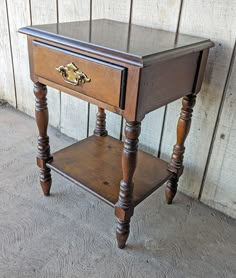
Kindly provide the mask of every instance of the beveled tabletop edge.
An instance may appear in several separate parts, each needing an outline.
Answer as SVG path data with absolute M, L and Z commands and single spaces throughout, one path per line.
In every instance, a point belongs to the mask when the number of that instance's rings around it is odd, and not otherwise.
M 141 67 L 143 66 L 143 60 L 141 56 L 135 55 L 130 53 L 126 53 L 118 50 L 114 50 L 106 47 L 86 42 L 73 39 L 61 36 L 56 35 L 48 32 L 37 29 L 32 26 L 26 26 L 28 27 L 23 27 L 18 30 L 18 32 L 38 38 L 45 39 L 45 40 L 61 44 L 61 45 L 70 46 L 74 48 L 80 50 L 78 49 L 83 50 L 87 52 L 96 54 L 100 56 L 104 56 L 110 58 L 120 61 L 126 62 Z
M 37 26 L 28 26 L 20 28 L 18 32 L 38 38 L 40 38 L 52 42 L 67 46 L 70 46 L 76 49 L 81 50 L 101 56 L 111 58 L 115 60 L 124 62 L 138 66 L 143 67 L 151 64 L 158 61 L 162 61 L 175 58 L 195 52 L 197 52 L 214 46 L 214 43 L 209 39 L 203 39 L 202 41 L 183 46 L 178 47 L 174 49 L 167 50 L 157 53 L 143 56 L 115 49 L 110 48 L 105 46 L 98 45 L 93 43 L 67 37 L 42 30 L 37 28 L 38 24 Z M 132 24 L 132 25 L 139 26 L 139 25 Z
M 160 62 L 176 58 L 182 56 L 192 53 L 202 51 L 202 50 L 210 48 L 214 46 L 214 44 L 211 40 L 207 40 L 202 42 L 180 47 L 173 50 L 170 50 L 164 51 L 155 55 L 149 55 L 144 57 L 143 61 L 143 65 L 146 66 L 151 64 L 155 62 Z

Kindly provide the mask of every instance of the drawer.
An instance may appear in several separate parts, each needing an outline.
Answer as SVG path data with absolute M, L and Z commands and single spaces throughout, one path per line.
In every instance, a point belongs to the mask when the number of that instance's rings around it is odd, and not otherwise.
M 32 70 L 34 75 L 38 76 L 50 81 L 94 98 L 101 101 L 117 107 L 124 108 L 125 93 L 126 87 L 127 69 L 123 67 L 98 60 L 56 47 L 45 44 L 37 41 L 33 41 L 32 50 L 33 68 Z

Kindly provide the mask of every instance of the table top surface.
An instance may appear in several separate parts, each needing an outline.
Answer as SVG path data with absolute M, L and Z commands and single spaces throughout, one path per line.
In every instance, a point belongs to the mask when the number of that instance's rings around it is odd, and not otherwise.
M 208 48 L 214 45 L 210 40 L 202 38 L 181 34 L 176 35 L 176 33 L 142 26 L 104 19 L 97 19 L 99 20 L 71 22 L 39 25 L 37 25 L 21 28 L 19 31 L 28 35 L 32 35 L 41 38 L 79 47 L 83 47 L 96 50 L 96 51 L 111 52 L 116 55 L 123 55 L 123 57 L 133 59 L 138 61 L 154 55 L 159 55 L 168 52 L 180 51 L 186 49 L 190 49 L 190 51 L 199 51 L 199 48 Z

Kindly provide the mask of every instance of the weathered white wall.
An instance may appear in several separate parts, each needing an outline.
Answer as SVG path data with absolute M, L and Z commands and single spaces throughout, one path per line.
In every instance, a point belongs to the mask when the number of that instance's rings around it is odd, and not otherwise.
M 181 10 L 181 0 L 153 0 L 147 1 L 133 0 L 132 17 L 132 23 L 173 31 L 177 30 L 178 22 L 180 32 L 212 39 L 216 45 L 215 49 L 211 49 L 204 82 L 201 92 L 198 97 L 191 130 L 186 144 L 185 171 L 179 183 L 180 190 L 193 197 L 200 198 L 203 202 L 224 212 L 232 217 L 236 217 L 236 170 L 236 147 L 236 126 L 234 120 L 236 116 L 236 65 L 235 58 L 236 12 L 236 0 L 197 1 L 193 0 L 184 1 Z M 116 1 L 112 0 L 46 0 L 42 1 L 34 0 L 1 0 L 0 5 L 0 31 L 1 35 L 0 46 L 0 65 L 2 70 L 0 77 L 0 98 L 7 100 L 11 105 L 32 116 L 34 115 L 34 96 L 32 92 L 32 83 L 29 78 L 28 59 L 26 37 L 16 32 L 18 28 L 32 24 L 85 20 L 90 19 L 90 7 L 92 11 L 92 18 L 107 18 L 127 22 L 130 18 L 131 1 L 125 0 Z M 48 95 L 50 114 L 50 123 L 66 134 L 77 139 L 82 139 L 92 133 L 95 121 L 96 107 L 85 102 L 61 93 L 56 90 L 50 88 Z M 180 109 L 180 100 L 147 115 L 142 124 L 142 134 L 140 138 L 140 147 L 155 155 L 159 153 L 162 158 L 169 159 L 175 139 L 175 130 L 176 122 Z M 122 130 L 122 120 L 120 116 L 107 112 L 107 124 L 110 135 L 119 138 Z

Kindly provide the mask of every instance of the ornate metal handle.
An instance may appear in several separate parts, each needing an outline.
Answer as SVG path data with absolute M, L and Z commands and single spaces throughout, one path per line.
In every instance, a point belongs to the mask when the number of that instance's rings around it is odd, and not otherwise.
M 74 63 L 70 63 L 65 66 L 60 66 L 57 68 L 56 69 L 62 76 L 64 81 L 69 84 L 74 86 L 79 85 L 83 83 L 86 83 L 91 81 L 91 79 L 87 77 L 87 75 L 79 70 L 79 69 Z

